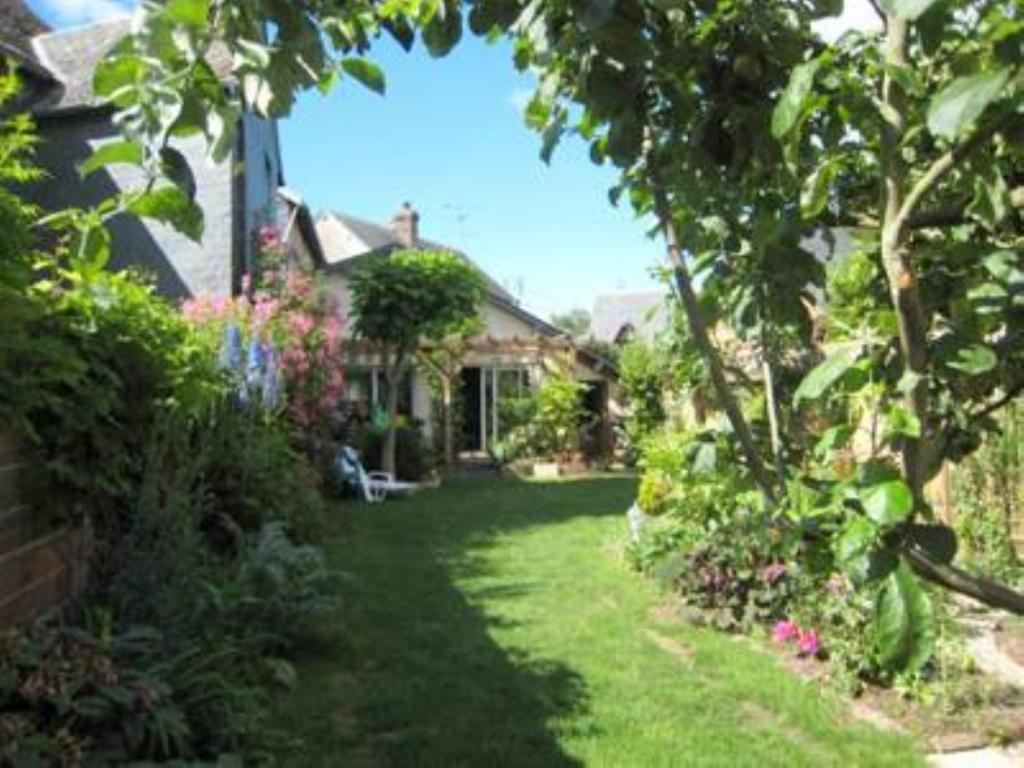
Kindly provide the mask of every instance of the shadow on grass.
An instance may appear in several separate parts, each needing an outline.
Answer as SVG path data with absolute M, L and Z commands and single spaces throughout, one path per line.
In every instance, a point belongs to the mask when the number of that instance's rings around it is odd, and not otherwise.
M 457 481 L 440 490 L 422 493 L 412 499 L 375 506 L 339 504 L 338 533 L 327 543 L 333 566 L 349 574 L 344 615 L 323 626 L 318 641 L 300 650 L 300 685 L 279 707 L 279 723 L 298 741 L 281 762 L 290 765 L 498 766 L 577 766 L 582 764 L 561 750 L 553 728 L 588 707 L 587 687 L 578 673 L 564 664 L 496 645 L 488 631 L 511 622 L 487 615 L 475 604 L 486 598 L 518 599 L 535 589 L 530 584 L 508 583 L 484 587 L 466 596 L 452 578 L 482 575 L 486 567 L 479 555 L 504 534 L 530 527 L 556 524 L 581 516 L 621 515 L 634 492 L 635 480 L 623 476 L 580 479 L 561 483 L 537 484 L 512 481 Z

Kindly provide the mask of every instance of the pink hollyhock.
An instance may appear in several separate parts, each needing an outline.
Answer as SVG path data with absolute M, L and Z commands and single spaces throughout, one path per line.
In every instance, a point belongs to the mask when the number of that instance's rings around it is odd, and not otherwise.
M 259 234 L 259 241 L 261 250 L 278 250 L 281 246 L 281 238 L 280 234 L 276 228 L 269 226 L 260 227 Z
M 215 317 L 222 318 L 228 318 L 232 314 L 234 307 L 232 299 L 228 297 L 218 297 L 213 303 L 212 308 L 212 312 Z
M 275 299 L 267 297 L 260 297 L 254 305 L 254 315 L 255 319 L 258 324 L 263 324 L 271 320 L 277 314 L 279 306 L 279 302 Z
M 246 296 L 251 296 L 253 287 L 253 281 L 250 273 L 246 273 L 242 276 L 241 287 L 241 293 Z
M 815 630 L 812 629 L 800 632 L 798 640 L 798 647 L 801 655 L 811 656 L 812 657 L 817 656 L 821 649 L 820 638 Z
M 777 623 L 773 631 L 773 638 L 776 643 L 786 643 L 798 639 L 801 635 L 801 631 L 797 623 L 791 620 L 784 620 Z
M 194 299 L 190 299 L 185 301 L 182 306 L 182 313 L 185 319 L 190 322 L 197 323 L 204 320 L 210 312 L 210 301 L 208 296 L 202 295 Z
M 300 299 L 304 299 L 308 297 L 312 291 L 313 285 L 312 281 L 308 276 L 298 273 L 293 272 L 288 275 L 286 286 L 288 291 Z
M 309 335 L 316 326 L 316 321 L 313 316 L 305 312 L 294 312 L 289 315 L 288 320 L 290 328 L 297 336 L 302 337 Z

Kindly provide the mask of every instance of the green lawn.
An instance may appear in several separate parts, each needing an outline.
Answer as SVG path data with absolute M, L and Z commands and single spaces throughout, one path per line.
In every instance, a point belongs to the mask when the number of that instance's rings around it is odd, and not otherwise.
M 297 742 L 282 758 L 285 765 L 362 766 L 616 766 L 909 766 L 922 764 L 910 742 L 849 721 L 835 702 L 782 669 L 774 659 L 731 637 L 687 626 L 656 608 L 663 599 L 652 584 L 627 570 L 615 555 L 636 481 L 621 477 L 597 477 L 564 482 L 466 481 L 385 505 L 337 505 L 334 534 L 327 544 L 334 566 L 349 575 L 344 615 L 323 627 L 319 641 L 299 654 L 299 687 L 280 701 L 277 724 L 286 727 Z

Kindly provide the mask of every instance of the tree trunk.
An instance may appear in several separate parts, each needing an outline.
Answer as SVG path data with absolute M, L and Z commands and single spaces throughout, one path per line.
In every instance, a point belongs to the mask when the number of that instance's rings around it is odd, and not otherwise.
M 443 431 L 444 457 L 446 466 L 451 467 L 454 462 L 454 449 L 452 407 L 452 377 L 446 372 L 442 377 L 441 383 L 442 389 L 442 409 Z
M 905 382 L 905 409 L 920 422 L 921 438 L 904 438 L 901 459 L 904 478 L 917 500 L 922 499 L 926 475 L 924 458 L 927 452 L 925 444 L 930 431 L 927 375 L 927 321 L 909 246 L 909 230 L 901 215 L 905 197 L 906 171 L 900 148 L 905 128 L 905 100 L 900 86 L 887 74 L 883 80 L 882 99 L 887 108 L 883 114 L 881 158 L 883 176 L 882 207 L 881 255 L 898 324 Z M 886 63 L 894 68 L 907 67 L 908 23 L 891 16 L 887 20 Z
M 746 420 L 726 378 L 721 359 L 709 336 L 708 331 L 700 312 L 699 306 L 690 275 L 679 245 L 668 197 L 656 179 L 653 184 L 657 216 L 665 238 L 670 262 L 673 268 L 675 285 L 695 343 L 707 367 L 718 402 L 726 414 L 740 444 L 741 450 L 754 479 L 769 503 L 775 503 L 775 491 L 771 476 L 761 458 Z
M 403 358 L 401 354 L 396 353 L 393 362 L 386 367 L 388 383 L 387 403 L 388 425 L 382 449 L 381 463 L 383 471 L 394 474 L 396 466 L 396 446 L 399 388 L 404 371 Z

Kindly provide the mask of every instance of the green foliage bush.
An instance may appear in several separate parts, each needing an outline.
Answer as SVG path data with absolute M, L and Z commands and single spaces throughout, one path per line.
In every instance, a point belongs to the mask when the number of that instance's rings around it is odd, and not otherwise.
M 6 251 L 0 267 L 0 416 L 41 459 L 27 500 L 38 514 L 57 522 L 88 525 L 95 543 L 88 588 L 64 625 L 43 622 L 0 641 L 0 762 L 18 764 L 105 764 L 168 759 L 213 761 L 230 754 L 254 763 L 274 732 L 265 715 L 269 688 L 290 682 L 295 673 L 282 657 L 310 617 L 337 605 L 335 584 L 318 549 L 297 540 L 315 541 L 324 516 L 317 475 L 295 445 L 298 439 L 276 413 L 241 409 L 212 343 L 132 274 L 105 272 L 104 230 L 65 232 L 52 255 L 32 251 L 32 212 L 8 186 L 32 176 L 15 164 L 30 161 L 31 125 L 7 120 L 0 131 L 0 247 Z M 73 229 L 91 214 L 72 211 L 59 218 Z
M 579 429 L 584 412 L 582 401 L 585 385 L 575 379 L 567 372 L 557 371 L 549 374 L 530 396 L 507 402 L 504 407 L 514 426 L 507 431 L 505 443 L 511 457 L 542 457 L 548 460 L 567 460 L 579 447 Z
M 419 427 L 404 420 L 396 428 L 395 437 L 396 441 L 395 472 L 398 478 L 409 481 L 419 481 L 426 477 L 437 464 L 437 455 L 427 444 Z M 369 424 L 359 431 L 355 442 L 365 469 L 370 472 L 383 469 L 382 457 L 385 431 Z
M 641 443 L 657 429 L 666 419 L 664 399 L 669 382 L 668 359 L 650 343 L 641 339 L 636 339 L 623 346 L 618 357 L 619 381 L 625 400 L 625 417 L 623 427 L 623 436 L 626 450 L 634 461 L 638 458 Z

